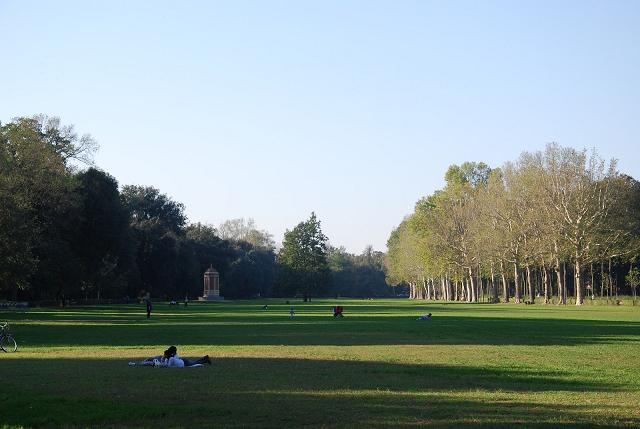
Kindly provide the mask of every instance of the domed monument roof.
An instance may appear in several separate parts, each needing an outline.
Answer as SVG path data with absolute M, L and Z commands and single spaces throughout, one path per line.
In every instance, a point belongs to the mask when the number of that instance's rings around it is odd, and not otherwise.
M 214 269 L 212 265 L 205 271 L 205 274 L 212 274 L 216 273 L 217 275 L 218 271 L 215 269 Z

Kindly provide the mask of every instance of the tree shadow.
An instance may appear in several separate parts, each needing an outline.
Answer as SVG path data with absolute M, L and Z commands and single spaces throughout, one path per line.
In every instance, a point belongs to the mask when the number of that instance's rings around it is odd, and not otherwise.
M 150 321 L 136 314 L 76 318 L 73 314 L 51 323 L 13 325 L 14 337 L 24 346 L 142 346 L 174 343 L 178 338 L 182 344 L 201 345 L 452 345 L 531 345 L 535 346 L 631 343 L 640 344 L 640 322 L 573 319 L 510 317 L 471 317 L 454 315 L 435 317 L 428 321 L 419 321 L 412 317 L 352 316 L 336 319 L 330 316 L 303 316 L 290 320 L 288 315 L 209 316 L 198 312 L 197 314 L 167 314 L 154 316 Z
M 625 403 L 613 409 L 597 400 L 587 403 L 580 400 L 585 394 L 597 399 L 597 392 L 617 392 L 621 386 L 584 380 L 573 380 L 554 372 L 528 372 L 512 368 L 499 369 L 429 364 L 425 365 L 283 358 L 215 358 L 212 367 L 192 369 L 169 369 L 127 367 L 126 360 L 76 359 L 6 359 L 2 360 L 0 375 L 17 374 L 21 376 L 9 378 L 0 394 L 0 402 L 4 406 L 0 424 L 35 426 L 153 427 L 159 425 L 170 427 L 424 427 L 523 427 L 540 428 L 563 427 L 620 427 L 640 424 L 637 411 L 621 416 Z M 559 403 L 554 395 L 544 396 L 548 392 L 562 392 L 563 401 Z M 533 394 L 529 403 L 527 393 Z

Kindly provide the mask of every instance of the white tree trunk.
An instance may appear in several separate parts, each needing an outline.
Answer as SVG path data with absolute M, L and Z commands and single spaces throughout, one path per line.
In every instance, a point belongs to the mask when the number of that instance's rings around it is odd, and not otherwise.
M 584 301 L 582 286 L 581 275 L 581 271 L 582 267 L 580 257 L 576 251 L 575 270 L 575 274 L 574 272 L 575 280 L 576 307 L 583 305 L 583 299 Z
M 501 259 L 500 264 L 501 275 L 503 290 L 503 302 L 508 303 L 509 301 L 509 294 L 508 283 L 505 275 L 504 268 L 504 264 L 502 260 Z
M 533 304 L 535 303 L 535 294 L 534 285 L 532 281 L 530 265 L 527 262 L 526 268 L 527 278 L 527 282 L 529 291 L 529 295 L 530 303 Z
M 566 305 L 566 298 L 565 287 L 562 276 L 560 262 L 558 258 L 556 258 L 555 273 L 556 273 L 558 288 L 558 304 Z
M 469 273 L 469 283 L 470 287 L 469 302 L 476 302 L 477 299 L 476 294 L 476 285 L 474 281 L 474 278 L 473 273 L 471 268 L 468 269 Z
M 517 263 L 514 263 L 514 275 L 515 289 L 514 302 L 517 303 L 521 303 L 521 294 L 519 270 Z

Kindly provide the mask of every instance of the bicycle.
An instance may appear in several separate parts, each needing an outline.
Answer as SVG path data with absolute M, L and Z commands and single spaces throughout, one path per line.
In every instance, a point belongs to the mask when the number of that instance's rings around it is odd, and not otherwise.
M 10 333 L 8 323 L 3 323 L 5 324 L 0 324 L 0 349 L 4 352 L 17 352 L 17 343 Z

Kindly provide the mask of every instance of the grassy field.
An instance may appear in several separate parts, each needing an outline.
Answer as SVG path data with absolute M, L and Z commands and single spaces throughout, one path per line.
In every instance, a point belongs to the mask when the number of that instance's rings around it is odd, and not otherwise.
M 146 320 L 143 305 L 30 309 L 24 312 L 0 311 L 0 320 L 9 321 L 21 349 L 15 354 L 0 354 L 0 427 L 164 427 L 168 428 L 243 427 L 443 427 L 505 428 L 510 427 L 640 427 L 640 308 L 618 307 L 561 308 L 554 306 L 435 304 L 405 300 L 320 300 L 306 304 L 295 302 L 296 317 L 291 321 L 284 300 L 193 303 L 186 308 L 157 304 L 151 320 Z M 173 343 L 186 358 L 209 354 L 214 361 L 212 367 L 185 369 L 129 367 L 126 362 L 157 354 Z M 338 303 L 345 307 L 345 319 L 333 319 L 329 308 Z M 435 315 L 431 321 L 421 322 L 416 317 L 429 311 Z

